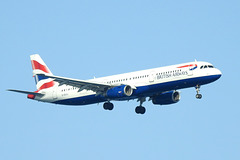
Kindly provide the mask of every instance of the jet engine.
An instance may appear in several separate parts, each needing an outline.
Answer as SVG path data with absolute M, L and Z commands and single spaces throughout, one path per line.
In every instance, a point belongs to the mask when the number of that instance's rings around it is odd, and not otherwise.
M 170 92 L 166 92 L 156 96 L 152 98 L 152 103 L 156 105 L 166 105 L 176 103 L 180 100 L 180 92 L 176 91 L 168 91 Z
M 128 97 L 132 95 L 133 91 L 132 87 L 128 85 L 123 85 L 115 87 L 114 87 L 107 90 L 106 93 L 106 97 L 111 98 L 119 98 Z

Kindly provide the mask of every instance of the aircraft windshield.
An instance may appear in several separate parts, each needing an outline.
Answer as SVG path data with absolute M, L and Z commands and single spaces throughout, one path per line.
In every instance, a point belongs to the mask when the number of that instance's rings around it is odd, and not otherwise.
M 210 68 L 214 68 L 214 66 L 212 65 L 204 65 L 199 68 L 201 69 Z

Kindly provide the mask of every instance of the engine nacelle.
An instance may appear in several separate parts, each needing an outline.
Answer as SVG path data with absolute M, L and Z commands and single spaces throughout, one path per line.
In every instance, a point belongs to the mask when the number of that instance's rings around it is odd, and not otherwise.
M 152 98 L 152 100 L 153 104 L 160 105 L 166 105 L 176 103 L 180 100 L 180 93 L 177 91 L 168 91 L 170 92 L 166 92 Z
M 127 97 L 132 95 L 133 91 L 132 87 L 128 85 L 122 85 L 120 86 L 114 87 L 110 89 L 108 89 L 106 93 L 106 97 L 111 98 L 120 98 Z

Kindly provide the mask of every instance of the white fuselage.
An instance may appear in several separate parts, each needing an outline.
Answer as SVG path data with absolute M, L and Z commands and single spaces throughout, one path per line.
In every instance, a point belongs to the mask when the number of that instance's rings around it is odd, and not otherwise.
M 212 64 L 205 62 L 191 62 L 187 63 L 157 68 L 139 71 L 122 74 L 87 80 L 89 82 L 106 84 L 115 86 L 123 84 L 124 85 L 128 85 L 134 88 L 135 93 L 131 96 L 123 99 L 123 100 L 130 99 L 134 99 L 138 97 L 151 97 L 152 95 L 168 91 L 173 90 L 190 87 L 193 87 L 197 85 L 203 85 L 212 82 L 216 80 L 221 76 L 221 72 L 217 69 L 212 66 Z M 56 103 L 61 104 L 67 104 L 73 102 L 74 99 L 74 105 L 80 105 L 96 103 L 107 101 L 108 99 L 101 96 L 99 97 L 96 92 L 84 89 L 79 92 L 79 88 L 71 86 L 65 85 L 60 85 L 58 84 L 51 88 L 41 90 L 39 93 L 43 93 L 46 94 L 42 97 L 37 97 L 34 99 L 41 101 Z M 121 100 L 120 98 L 115 100 Z M 76 102 L 79 101 L 79 103 Z

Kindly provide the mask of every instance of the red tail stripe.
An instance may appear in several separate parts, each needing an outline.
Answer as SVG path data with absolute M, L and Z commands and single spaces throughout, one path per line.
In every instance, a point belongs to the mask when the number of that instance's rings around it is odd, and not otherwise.
M 54 86 L 54 81 L 50 81 L 50 82 L 44 84 L 37 90 L 39 91 L 40 90 L 49 88 Z
M 50 73 L 46 66 L 45 66 L 34 60 L 30 61 L 32 62 L 32 66 L 33 70 L 36 69 L 42 70 L 42 71 L 46 73 Z

